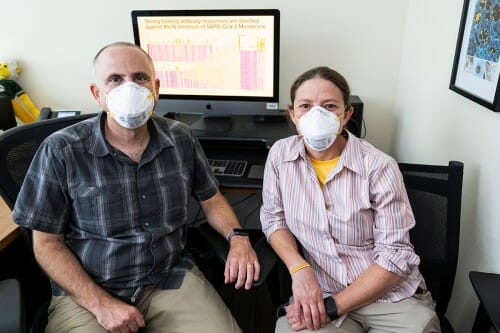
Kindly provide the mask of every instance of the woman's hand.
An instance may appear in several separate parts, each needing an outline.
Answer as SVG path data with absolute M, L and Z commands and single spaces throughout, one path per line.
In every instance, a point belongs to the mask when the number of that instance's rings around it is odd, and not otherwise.
M 290 326 L 295 330 L 299 330 L 307 328 L 313 331 L 325 326 L 328 321 L 324 304 L 322 290 L 311 268 L 308 267 L 295 272 L 292 276 L 293 303 L 286 307 L 287 317 Z

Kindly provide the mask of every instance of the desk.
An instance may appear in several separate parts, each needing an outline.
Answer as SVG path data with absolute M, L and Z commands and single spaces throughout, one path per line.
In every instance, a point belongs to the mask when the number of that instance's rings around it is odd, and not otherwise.
M 245 174 L 241 177 L 217 176 L 221 189 L 227 190 L 234 189 L 240 190 L 245 189 L 261 190 L 262 186 L 262 179 L 248 177 L 252 166 L 259 166 L 263 168 L 266 160 L 269 149 L 277 140 L 296 134 L 295 127 L 291 126 L 283 115 L 277 116 L 269 117 L 262 122 L 252 116 L 234 116 L 228 121 L 219 123 L 225 127 L 219 128 L 216 119 L 214 125 L 208 127 L 212 130 L 197 130 L 195 126 L 192 131 L 197 137 L 207 157 L 213 159 L 245 160 L 248 165 Z M 171 118 L 191 126 L 200 120 L 200 115 L 186 114 L 167 114 L 166 117 Z
M 500 313 L 499 309 L 500 305 L 500 275 L 496 274 L 471 271 L 469 274 L 470 280 L 476 294 L 480 302 L 472 331 L 473 333 L 488 332 L 490 327 L 494 328 L 496 332 L 500 332 Z
M 227 127 L 219 130 L 215 125 L 213 130 L 197 130 L 195 126 L 193 133 L 199 138 L 208 138 L 212 139 L 219 138 L 223 138 L 229 140 L 260 140 L 266 143 L 269 149 L 276 140 L 296 134 L 295 126 L 289 123 L 284 115 L 278 115 L 274 116 L 267 116 L 267 118 L 261 121 L 253 116 L 235 116 L 231 117 Z M 163 115 L 179 121 L 188 125 L 192 125 L 201 120 L 201 116 L 196 114 L 167 114 Z
M 7 247 L 7 246 L 19 236 L 21 232 L 18 226 L 13 222 L 12 218 L 12 214 L 10 210 L 4 201 L 0 197 L 0 251 Z

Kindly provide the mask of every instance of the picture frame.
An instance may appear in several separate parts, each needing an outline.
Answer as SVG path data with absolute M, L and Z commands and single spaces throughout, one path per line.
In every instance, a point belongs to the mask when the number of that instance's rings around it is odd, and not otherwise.
M 450 84 L 450 89 L 496 112 L 500 112 L 499 100 L 499 78 L 500 66 L 499 62 L 500 50 L 500 0 L 464 0 L 462 14 L 456 48 Z

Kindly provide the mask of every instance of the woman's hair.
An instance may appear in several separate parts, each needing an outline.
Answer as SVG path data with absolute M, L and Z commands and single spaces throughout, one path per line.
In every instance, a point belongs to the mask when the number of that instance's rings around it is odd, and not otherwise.
M 328 67 L 324 66 L 320 66 L 309 70 L 300 75 L 294 82 L 291 87 L 290 92 L 291 103 L 293 104 L 296 96 L 296 92 L 299 87 L 306 81 L 316 78 L 320 78 L 331 82 L 338 87 L 342 94 L 344 101 L 346 105 L 346 109 L 350 106 L 349 101 L 350 92 L 350 88 L 347 81 L 341 74 L 334 70 Z

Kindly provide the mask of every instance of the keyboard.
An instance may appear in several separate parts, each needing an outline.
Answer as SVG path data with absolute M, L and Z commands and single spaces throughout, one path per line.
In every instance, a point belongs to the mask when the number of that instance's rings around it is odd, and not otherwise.
M 247 161 L 235 160 L 226 160 L 212 159 L 208 159 L 209 164 L 212 170 L 216 176 L 231 176 L 238 177 L 243 176 L 247 165 Z

